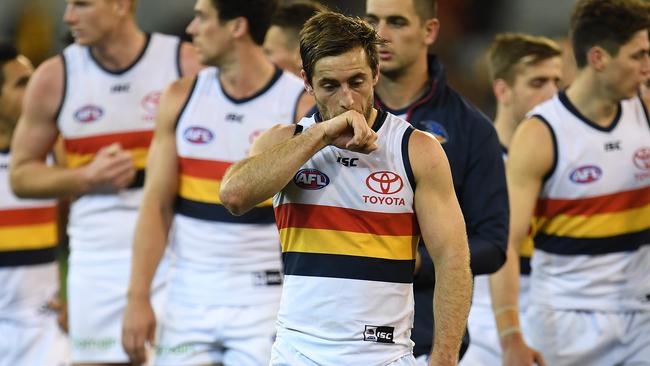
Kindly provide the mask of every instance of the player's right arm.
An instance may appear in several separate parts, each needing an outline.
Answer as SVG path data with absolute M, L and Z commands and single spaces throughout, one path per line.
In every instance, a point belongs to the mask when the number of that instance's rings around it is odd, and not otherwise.
M 173 208 L 178 186 L 178 166 L 175 128 L 177 119 L 191 91 L 193 80 L 185 78 L 172 83 L 162 95 L 153 139 L 148 158 L 144 191 L 134 238 L 131 275 L 122 329 L 122 339 L 123 347 L 133 363 L 138 364 L 146 361 L 145 343 L 154 341 L 156 323 L 150 300 L 150 292 L 151 284 L 157 268 L 166 248 L 169 229 L 173 218 Z
M 510 146 L 506 168 L 507 183 L 510 200 L 510 228 L 506 263 L 499 271 L 490 276 L 490 283 L 492 303 L 503 354 L 503 365 L 530 365 L 536 363 L 544 366 L 543 357 L 526 345 L 520 330 L 518 306 L 519 286 L 519 247 L 527 237 L 531 219 L 545 175 L 552 169 L 554 158 L 554 144 L 550 130 L 545 123 L 535 117 L 522 123 L 515 133 Z
M 130 154 L 122 150 L 117 144 L 106 146 L 99 150 L 92 162 L 79 168 L 69 169 L 64 167 L 47 165 L 46 158 L 54 146 L 59 132 L 56 122 L 57 114 L 64 97 L 64 65 L 61 57 L 54 57 L 43 63 L 30 79 L 23 102 L 22 114 L 12 140 L 12 160 L 10 166 L 10 183 L 16 195 L 22 198 L 56 198 L 70 196 L 76 196 L 95 191 L 114 191 L 127 187 L 133 179 L 135 172 Z

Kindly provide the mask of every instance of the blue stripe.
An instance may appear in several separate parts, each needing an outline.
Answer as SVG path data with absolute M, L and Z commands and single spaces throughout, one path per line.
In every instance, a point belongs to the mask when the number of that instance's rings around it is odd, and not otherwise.
M 282 254 L 285 275 L 295 275 L 317 277 L 337 278 L 399 283 L 412 283 L 415 260 L 392 260 L 379 258 L 315 253 L 286 252 Z
M 133 181 L 127 188 L 130 189 L 141 188 L 144 186 L 145 178 L 145 170 L 143 169 L 139 169 L 141 170 L 137 170 Z
M 407 175 L 408 180 L 411 186 L 411 188 L 415 193 L 416 185 L 414 175 L 410 161 L 409 150 L 409 144 L 410 138 L 412 134 L 415 129 L 410 125 L 403 134 L 401 148 L 403 164 Z
M 523 275 L 530 275 L 531 271 L 530 261 L 531 257 L 520 256 L 520 273 Z
M 0 252 L 0 267 L 12 267 L 30 265 L 34 265 L 54 262 L 56 258 L 56 247 L 33 250 L 27 250 Z
M 639 232 L 610 237 L 600 238 L 575 238 L 549 235 L 541 234 L 537 234 L 534 239 L 535 245 L 535 250 L 539 249 L 552 254 L 569 255 L 595 255 L 626 252 L 638 250 L 641 246 L 650 244 L 650 228 Z
M 272 206 L 262 207 L 257 207 L 241 216 L 234 216 L 222 205 L 199 202 L 177 197 L 175 208 L 175 212 L 190 217 L 205 220 L 231 223 L 248 224 L 275 224 L 275 219 L 274 211 Z

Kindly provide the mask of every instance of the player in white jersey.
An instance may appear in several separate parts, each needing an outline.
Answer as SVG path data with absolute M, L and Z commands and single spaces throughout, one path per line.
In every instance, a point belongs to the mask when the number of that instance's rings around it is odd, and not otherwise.
M 557 93 L 562 74 L 561 50 L 555 42 L 545 37 L 539 37 L 518 33 L 503 33 L 497 35 L 491 44 L 488 53 L 488 63 L 493 89 L 497 104 L 494 125 L 504 152 L 505 159 L 515 129 L 533 107 Z M 521 332 L 508 333 L 499 338 L 493 314 L 487 275 L 475 276 L 473 298 L 468 321 L 468 329 L 471 335 L 471 343 L 466 353 L 459 364 L 463 366 L 497 365 L 501 363 L 502 356 L 500 342 L 514 342 L 523 343 Z M 519 304 L 519 311 L 524 314 L 527 301 L 528 289 L 528 277 L 530 273 L 530 259 L 533 249 L 532 240 L 528 238 L 518 254 L 513 246 L 509 248 L 509 255 L 520 257 L 521 270 Z M 497 317 L 501 314 L 511 310 L 506 307 L 495 306 Z M 505 357 L 518 357 L 517 353 Z
M 153 342 L 156 325 L 149 298 L 153 275 L 169 239 L 175 258 L 169 284 L 169 299 L 155 339 L 156 365 L 201 365 L 221 363 L 228 366 L 267 365 L 275 330 L 274 322 L 280 299 L 282 278 L 279 239 L 270 201 L 262 205 L 246 216 L 234 217 L 221 205 L 218 197 L 219 185 L 227 167 L 247 156 L 252 140 L 279 121 L 291 123 L 310 107 L 300 79 L 275 67 L 265 56 L 261 46 L 276 4 L 267 0 L 198 0 L 195 6 L 195 17 L 187 28 L 203 62 L 214 67 L 203 70 L 196 79 L 183 79 L 171 85 L 163 96 L 149 167 L 144 199 L 135 236 L 133 268 L 124 323 L 124 347 L 133 362 L 143 362 L 146 342 Z
M 508 244 L 517 247 L 526 236 L 530 220 L 534 215 L 535 251 L 531 263 L 529 301 L 526 317 L 531 345 L 540 351 L 549 365 L 650 365 L 650 196 L 650 124 L 646 107 L 638 95 L 639 85 L 650 76 L 648 29 L 650 25 L 650 6 L 644 2 L 631 0 L 583 0 L 578 2 L 571 18 L 572 42 L 579 71 L 569 88 L 529 112 L 529 119 L 522 123 L 512 139 L 507 169 L 511 203 L 511 234 Z M 505 269 L 493 277 L 495 301 L 500 306 L 515 307 L 516 297 L 512 294 L 518 280 L 517 261 L 509 259 Z M 518 313 L 511 311 L 503 314 L 498 325 L 501 334 L 517 332 L 519 328 Z M 515 365 L 528 364 L 512 359 L 508 364 Z
M 0 292 L 0 365 L 30 366 L 35 365 L 66 365 L 69 357 L 68 339 L 57 324 L 57 313 L 48 305 L 58 296 L 59 276 L 56 261 L 56 247 L 58 240 L 56 201 L 51 199 L 34 200 L 17 198 L 9 188 L 10 143 L 16 122 L 20 116 L 25 87 L 33 71 L 32 63 L 23 56 L 18 55 L 14 47 L 0 43 L 0 282 L 2 286 Z
M 121 346 L 121 320 L 126 301 L 133 231 L 142 193 L 146 157 L 152 136 L 159 97 L 163 88 L 183 74 L 193 74 L 200 68 L 193 50 L 176 37 L 143 33 L 134 21 L 135 1 L 123 0 L 72 0 L 67 3 L 64 20 L 70 27 L 76 43 L 66 48 L 63 53 L 44 62 L 36 71 L 27 88 L 25 106 L 15 134 L 11 177 L 13 190 L 21 197 L 75 197 L 70 210 L 68 229 L 71 250 L 68 280 L 69 319 L 73 362 L 79 364 L 125 363 L 128 359 Z M 64 139 L 67 167 L 48 167 L 43 160 L 59 135 Z M 156 286 L 161 287 L 162 277 Z
M 413 320 L 412 280 L 416 246 L 420 235 L 424 236 L 436 266 L 436 340 L 431 359 L 431 365 L 455 365 L 468 310 L 471 284 L 466 234 L 458 203 L 455 197 L 447 161 L 440 145 L 432 136 L 412 129 L 406 121 L 373 108 L 373 90 L 379 76 L 377 45 L 382 41 L 365 21 L 326 11 L 310 19 L 301 32 L 302 77 L 307 91 L 315 97 L 319 113 L 294 125 L 279 125 L 261 136 L 252 147 L 251 157 L 231 167 L 221 185 L 221 200 L 231 212 L 241 215 L 275 194 L 274 203 L 283 250 L 285 278 L 278 320 L 278 331 L 270 365 L 411 365 L 415 363 L 410 336 Z

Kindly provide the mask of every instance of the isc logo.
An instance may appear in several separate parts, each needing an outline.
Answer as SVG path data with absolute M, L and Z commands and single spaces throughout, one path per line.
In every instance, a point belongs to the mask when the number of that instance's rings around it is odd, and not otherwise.
M 316 169 L 303 169 L 298 171 L 294 178 L 294 183 L 299 187 L 303 189 L 310 190 L 316 190 L 321 189 L 328 185 L 330 181 L 328 176 Z
M 592 165 L 588 165 L 579 167 L 572 171 L 570 175 L 570 180 L 575 183 L 582 184 L 592 183 L 596 181 L 601 178 L 602 174 L 602 170 L 598 166 Z
M 196 126 L 191 126 L 184 131 L 183 136 L 188 142 L 195 144 L 206 144 L 210 142 L 213 138 L 213 133 L 209 130 L 205 128 Z
M 366 325 L 364 332 L 364 341 L 368 341 L 382 343 L 394 343 L 393 337 L 394 333 L 394 327 L 386 326 L 376 326 Z

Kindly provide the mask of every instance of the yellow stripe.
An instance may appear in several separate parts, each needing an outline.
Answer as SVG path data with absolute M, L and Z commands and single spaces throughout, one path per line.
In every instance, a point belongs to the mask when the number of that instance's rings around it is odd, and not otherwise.
M 178 192 L 181 197 L 191 200 L 205 203 L 216 204 L 222 204 L 219 197 L 220 181 L 215 181 L 215 180 L 191 177 L 186 175 L 181 175 L 179 179 L 179 185 Z M 269 199 L 257 205 L 257 207 L 270 206 L 272 205 L 272 199 Z
M 46 248 L 55 246 L 57 241 L 57 231 L 55 223 L 47 223 L 49 224 L 19 226 L 0 228 L 0 251 L 8 251 Z
M 579 238 L 597 238 L 615 236 L 641 231 L 650 228 L 650 205 L 636 209 L 632 209 L 617 213 L 597 214 L 588 216 L 584 215 L 577 215 L 573 216 L 563 215 L 559 215 L 552 218 L 547 218 L 541 217 L 537 219 L 536 226 L 541 234 Z
M 309 229 L 288 228 L 280 230 L 280 236 L 283 252 L 296 252 L 346 255 L 401 260 L 410 260 L 415 258 L 415 252 L 419 238 L 418 236 L 388 236 L 321 229 Z
M 69 152 L 66 152 L 66 162 L 69 168 L 74 168 L 88 164 L 94 158 L 95 154 L 77 154 Z M 140 148 L 136 149 L 129 150 L 133 158 L 134 165 L 136 169 L 142 169 L 146 167 L 146 162 L 149 150 L 146 148 Z

